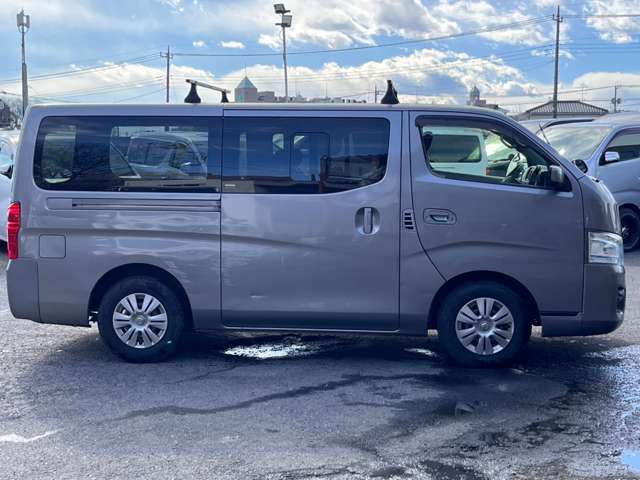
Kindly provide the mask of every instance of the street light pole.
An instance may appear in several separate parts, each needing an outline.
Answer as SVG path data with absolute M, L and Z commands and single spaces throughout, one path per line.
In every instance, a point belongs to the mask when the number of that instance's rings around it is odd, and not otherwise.
M 171 61 L 173 57 L 171 53 L 170 46 L 168 46 L 166 53 L 160 52 L 160 58 L 166 58 L 166 103 L 170 103 L 170 73 Z
M 21 33 L 21 42 L 22 64 L 22 116 L 24 117 L 28 104 L 28 95 L 27 72 L 25 44 L 25 35 L 30 27 L 30 16 L 25 14 L 23 9 L 17 15 L 17 24 L 18 28 Z
M 285 90 L 285 102 L 289 102 L 288 77 L 287 55 L 286 38 L 286 28 L 291 27 L 292 19 L 292 15 L 286 15 L 291 11 L 285 8 L 284 4 L 274 4 L 275 13 L 281 15 L 281 22 L 275 25 L 282 27 L 283 55 L 284 74 Z

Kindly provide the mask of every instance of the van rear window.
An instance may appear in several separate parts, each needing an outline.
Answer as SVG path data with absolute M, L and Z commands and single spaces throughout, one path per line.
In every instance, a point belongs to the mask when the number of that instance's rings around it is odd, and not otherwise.
M 221 168 L 221 119 L 196 117 L 48 117 L 43 120 L 39 128 L 34 161 L 34 180 L 39 187 L 50 190 L 95 191 L 174 191 L 219 192 Z

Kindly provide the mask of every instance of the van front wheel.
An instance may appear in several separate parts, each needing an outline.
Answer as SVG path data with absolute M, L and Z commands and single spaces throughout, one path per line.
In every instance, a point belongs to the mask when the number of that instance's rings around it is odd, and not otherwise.
M 620 209 L 620 216 L 621 230 L 623 241 L 625 251 L 630 251 L 636 248 L 640 243 L 640 217 L 634 210 L 624 207 Z
M 501 284 L 493 282 L 477 282 L 464 285 L 452 291 L 445 299 L 439 311 L 437 322 L 439 340 L 448 356 L 455 362 L 461 365 L 471 367 L 482 367 L 499 366 L 509 363 L 521 352 L 528 341 L 531 333 L 531 324 L 525 313 L 522 300 L 513 290 Z
M 98 325 L 101 336 L 106 345 L 119 357 L 132 362 L 152 362 L 164 360 L 175 353 L 183 330 L 185 313 L 181 300 L 163 283 L 151 277 L 128 277 L 117 283 L 106 292 L 100 303 L 98 314 Z

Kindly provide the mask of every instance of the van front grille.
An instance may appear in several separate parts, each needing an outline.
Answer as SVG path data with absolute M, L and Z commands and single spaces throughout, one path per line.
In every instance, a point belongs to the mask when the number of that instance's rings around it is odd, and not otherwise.
M 415 226 L 413 210 L 409 209 L 405 209 L 403 213 L 403 224 L 405 229 L 408 230 L 415 230 Z

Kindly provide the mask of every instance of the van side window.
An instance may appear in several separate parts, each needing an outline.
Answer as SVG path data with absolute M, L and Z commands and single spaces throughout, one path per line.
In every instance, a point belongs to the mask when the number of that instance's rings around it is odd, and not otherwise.
M 381 181 L 386 170 L 389 139 L 389 124 L 387 120 L 374 118 L 259 118 L 231 117 L 224 120 L 223 189 L 225 193 L 250 193 L 317 194 L 338 192 L 366 186 Z
M 221 118 L 164 117 L 48 117 L 42 121 L 38 133 L 34 163 L 34 179 L 39 187 L 50 190 L 93 191 L 175 191 L 220 192 L 220 161 Z
M 40 165 L 42 174 L 50 185 L 64 183 L 72 177 L 73 160 L 75 148 L 76 128 L 74 125 L 66 125 L 61 123 L 52 127 L 45 132 L 42 137 L 42 155 Z
M 431 170 L 434 174 L 448 178 L 472 181 L 518 185 L 530 187 L 547 188 L 549 184 L 549 160 L 541 153 L 525 138 L 498 125 L 470 120 L 434 120 L 434 125 L 429 125 L 426 116 L 424 120 L 419 119 L 419 130 L 426 161 Z

